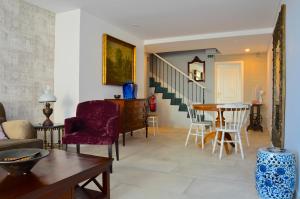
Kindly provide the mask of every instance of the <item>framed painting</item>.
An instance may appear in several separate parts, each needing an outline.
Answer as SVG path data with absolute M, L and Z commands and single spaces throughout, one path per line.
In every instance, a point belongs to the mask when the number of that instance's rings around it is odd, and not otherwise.
M 276 147 L 284 148 L 285 112 L 286 87 L 286 64 L 285 49 L 286 51 L 285 44 L 285 27 L 286 6 L 282 5 L 273 34 L 273 94 L 272 101 L 273 105 L 272 110 L 272 144 Z
M 107 34 L 103 34 L 103 38 L 102 67 L 102 80 L 103 84 L 108 85 L 122 85 L 127 82 L 135 82 L 136 58 L 136 47 L 133 45 L 118 39 Z

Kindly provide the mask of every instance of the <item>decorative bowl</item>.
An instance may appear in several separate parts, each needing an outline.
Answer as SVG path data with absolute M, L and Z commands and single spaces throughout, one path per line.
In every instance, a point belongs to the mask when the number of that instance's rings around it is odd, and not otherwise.
M 39 160 L 49 155 L 49 151 L 47 150 L 35 148 L 21 148 L 19 149 L 14 149 L 10 150 L 0 151 L 0 167 L 7 171 L 9 175 L 14 175 L 14 176 L 18 175 L 22 175 L 30 173 L 30 171 L 35 165 Z
M 116 99 L 120 99 L 121 95 L 114 95 L 115 100 Z

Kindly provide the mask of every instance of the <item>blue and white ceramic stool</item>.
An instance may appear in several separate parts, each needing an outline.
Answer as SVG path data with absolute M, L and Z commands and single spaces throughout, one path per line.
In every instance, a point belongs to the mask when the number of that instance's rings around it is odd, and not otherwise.
M 296 160 L 295 155 L 288 151 L 284 149 L 274 148 L 260 148 L 257 153 L 256 176 L 256 189 L 261 199 L 292 199 L 295 191 L 296 179 Z

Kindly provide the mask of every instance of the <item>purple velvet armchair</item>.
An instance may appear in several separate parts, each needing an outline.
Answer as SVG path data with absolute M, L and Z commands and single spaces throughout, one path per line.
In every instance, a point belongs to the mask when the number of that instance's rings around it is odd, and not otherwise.
M 109 157 L 112 157 L 112 145 L 115 144 L 117 161 L 119 158 L 119 149 L 118 145 L 119 129 L 119 118 L 120 120 L 119 106 L 112 102 L 108 101 L 98 100 L 93 100 L 95 101 L 90 101 L 79 103 L 77 107 L 76 113 L 76 117 L 69 118 L 65 119 L 65 134 L 62 139 L 63 144 L 66 144 L 66 150 L 68 144 L 76 144 L 77 149 L 77 153 L 80 153 L 80 144 L 104 145 L 108 145 L 108 151 Z

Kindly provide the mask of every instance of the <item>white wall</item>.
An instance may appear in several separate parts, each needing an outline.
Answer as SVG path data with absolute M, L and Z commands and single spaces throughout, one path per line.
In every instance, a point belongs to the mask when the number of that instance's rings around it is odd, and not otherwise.
M 106 33 L 132 44 L 136 46 L 136 59 L 137 63 L 136 74 L 136 82 L 138 86 L 138 97 L 141 98 L 145 97 L 145 74 L 146 72 L 144 60 L 144 46 L 142 40 L 104 21 L 81 10 L 75 10 L 67 12 L 56 14 L 55 37 L 55 50 L 54 91 L 58 100 L 55 104 L 54 118 L 56 122 L 63 122 L 65 118 L 70 117 L 75 115 L 77 104 L 83 101 L 109 98 L 113 98 L 113 94 L 122 94 L 122 86 L 112 86 L 102 85 L 102 34 Z
M 190 124 L 190 121 L 188 117 L 187 119 L 187 112 L 182 112 L 178 111 L 179 107 L 180 106 L 174 105 L 170 105 L 171 100 L 169 99 L 162 99 L 162 95 L 161 93 L 157 93 L 155 94 L 157 101 L 157 113 L 159 117 L 159 126 L 162 127 L 182 128 L 189 128 Z
M 286 0 L 287 9 L 286 28 L 286 110 L 285 117 L 286 115 L 285 130 L 285 148 L 289 149 L 297 154 L 298 161 L 299 161 L 300 141 L 300 130 L 299 126 L 300 120 L 300 105 L 299 107 L 300 100 L 299 83 L 300 67 L 299 61 L 300 49 L 300 36 L 300 0 Z M 300 198 L 300 189 L 299 176 L 300 170 L 298 165 L 298 198 Z
M 149 85 L 150 69 L 150 54 L 146 52 L 144 52 L 144 95 L 145 97 L 149 97 L 150 96 L 149 91 Z
M 138 86 L 138 97 L 143 99 L 145 90 L 144 85 L 145 85 L 144 74 L 144 49 L 143 40 L 140 39 L 131 34 L 128 33 L 104 21 L 81 10 L 81 16 L 80 20 L 81 24 L 80 29 L 80 57 L 79 80 L 79 101 L 83 101 L 97 99 L 113 98 L 114 94 L 122 94 L 122 86 L 116 86 L 102 85 L 102 36 L 104 32 L 115 37 L 119 39 L 123 40 L 136 46 L 136 82 Z
M 74 116 L 75 114 L 76 106 L 79 101 L 79 54 L 80 20 L 80 10 L 68 11 L 70 12 L 61 13 L 56 15 L 55 26 L 55 53 L 54 76 L 54 92 L 57 99 L 54 110 L 54 121 L 62 123 L 66 117 Z

